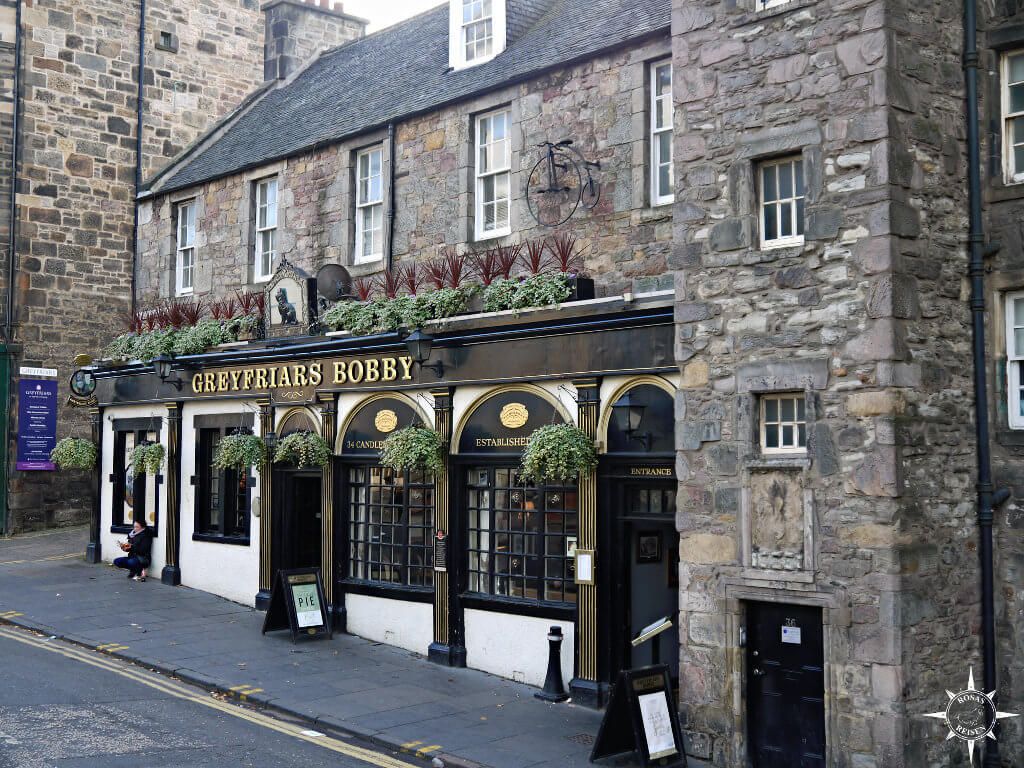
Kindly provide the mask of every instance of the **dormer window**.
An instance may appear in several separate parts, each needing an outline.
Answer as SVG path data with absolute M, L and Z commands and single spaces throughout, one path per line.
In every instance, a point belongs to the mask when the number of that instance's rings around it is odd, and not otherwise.
M 450 0 L 450 63 L 453 68 L 460 69 L 489 61 L 504 49 L 506 41 L 506 15 L 505 0 Z

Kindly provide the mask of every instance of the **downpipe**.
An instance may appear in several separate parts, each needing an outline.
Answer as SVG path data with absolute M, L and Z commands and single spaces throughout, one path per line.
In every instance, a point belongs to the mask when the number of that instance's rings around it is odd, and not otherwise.
M 963 63 L 965 78 L 968 157 L 969 249 L 968 273 L 971 285 L 970 307 L 972 318 L 973 369 L 977 472 L 977 493 L 981 587 L 982 641 L 984 691 L 997 691 L 997 678 L 993 559 L 993 525 L 995 509 L 1010 498 L 1010 492 L 1005 489 L 995 491 L 992 483 L 989 433 L 985 330 L 985 259 L 998 252 L 998 245 L 985 245 L 982 214 L 978 81 L 979 56 L 977 46 L 977 0 L 964 0 L 964 38 Z M 986 739 L 982 765 L 986 768 L 1000 768 L 998 740 Z M 998 725 L 992 736 L 998 737 Z

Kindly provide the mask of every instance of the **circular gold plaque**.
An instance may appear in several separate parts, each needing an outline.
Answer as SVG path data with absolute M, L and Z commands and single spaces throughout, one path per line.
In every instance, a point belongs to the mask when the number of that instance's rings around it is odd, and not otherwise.
M 377 412 L 374 421 L 374 426 L 382 433 L 390 433 L 397 427 L 398 421 L 397 417 L 394 411 L 387 409 L 383 409 Z
M 520 428 L 526 424 L 529 418 L 529 412 L 525 405 L 518 403 L 509 403 L 502 408 L 500 412 L 499 418 L 502 425 L 510 429 L 516 429 Z

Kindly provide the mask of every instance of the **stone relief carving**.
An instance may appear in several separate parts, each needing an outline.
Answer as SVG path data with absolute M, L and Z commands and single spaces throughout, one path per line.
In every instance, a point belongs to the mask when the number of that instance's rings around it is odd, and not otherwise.
M 805 524 L 803 490 L 799 475 L 792 472 L 781 471 L 777 472 L 754 472 L 750 478 L 750 502 L 751 562 L 754 567 L 790 570 L 801 569 L 803 562 Z

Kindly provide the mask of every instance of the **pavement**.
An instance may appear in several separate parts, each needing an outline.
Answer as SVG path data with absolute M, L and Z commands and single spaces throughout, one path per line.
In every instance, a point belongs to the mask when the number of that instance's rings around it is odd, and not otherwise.
M 83 562 L 88 529 L 73 528 L 0 540 L 0 621 L 24 627 L 115 656 L 289 717 L 301 718 L 312 726 L 358 737 L 392 750 L 441 761 L 457 768 L 582 768 L 589 765 L 589 755 L 602 713 L 570 703 L 550 704 L 533 697 L 536 689 L 478 671 L 445 667 L 428 662 L 423 655 L 340 633 L 331 639 L 292 643 L 288 631 L 261 635 L 263 613 L 209 594 L 183 587 L 169 587 L 152 578 L 143 583 L 129 581 L 121 570 Z M 618 758 L 604 764 L 619 766 L 639 764 L 631 758 Z M 710 765 L 690 758 L 691 768 Z

